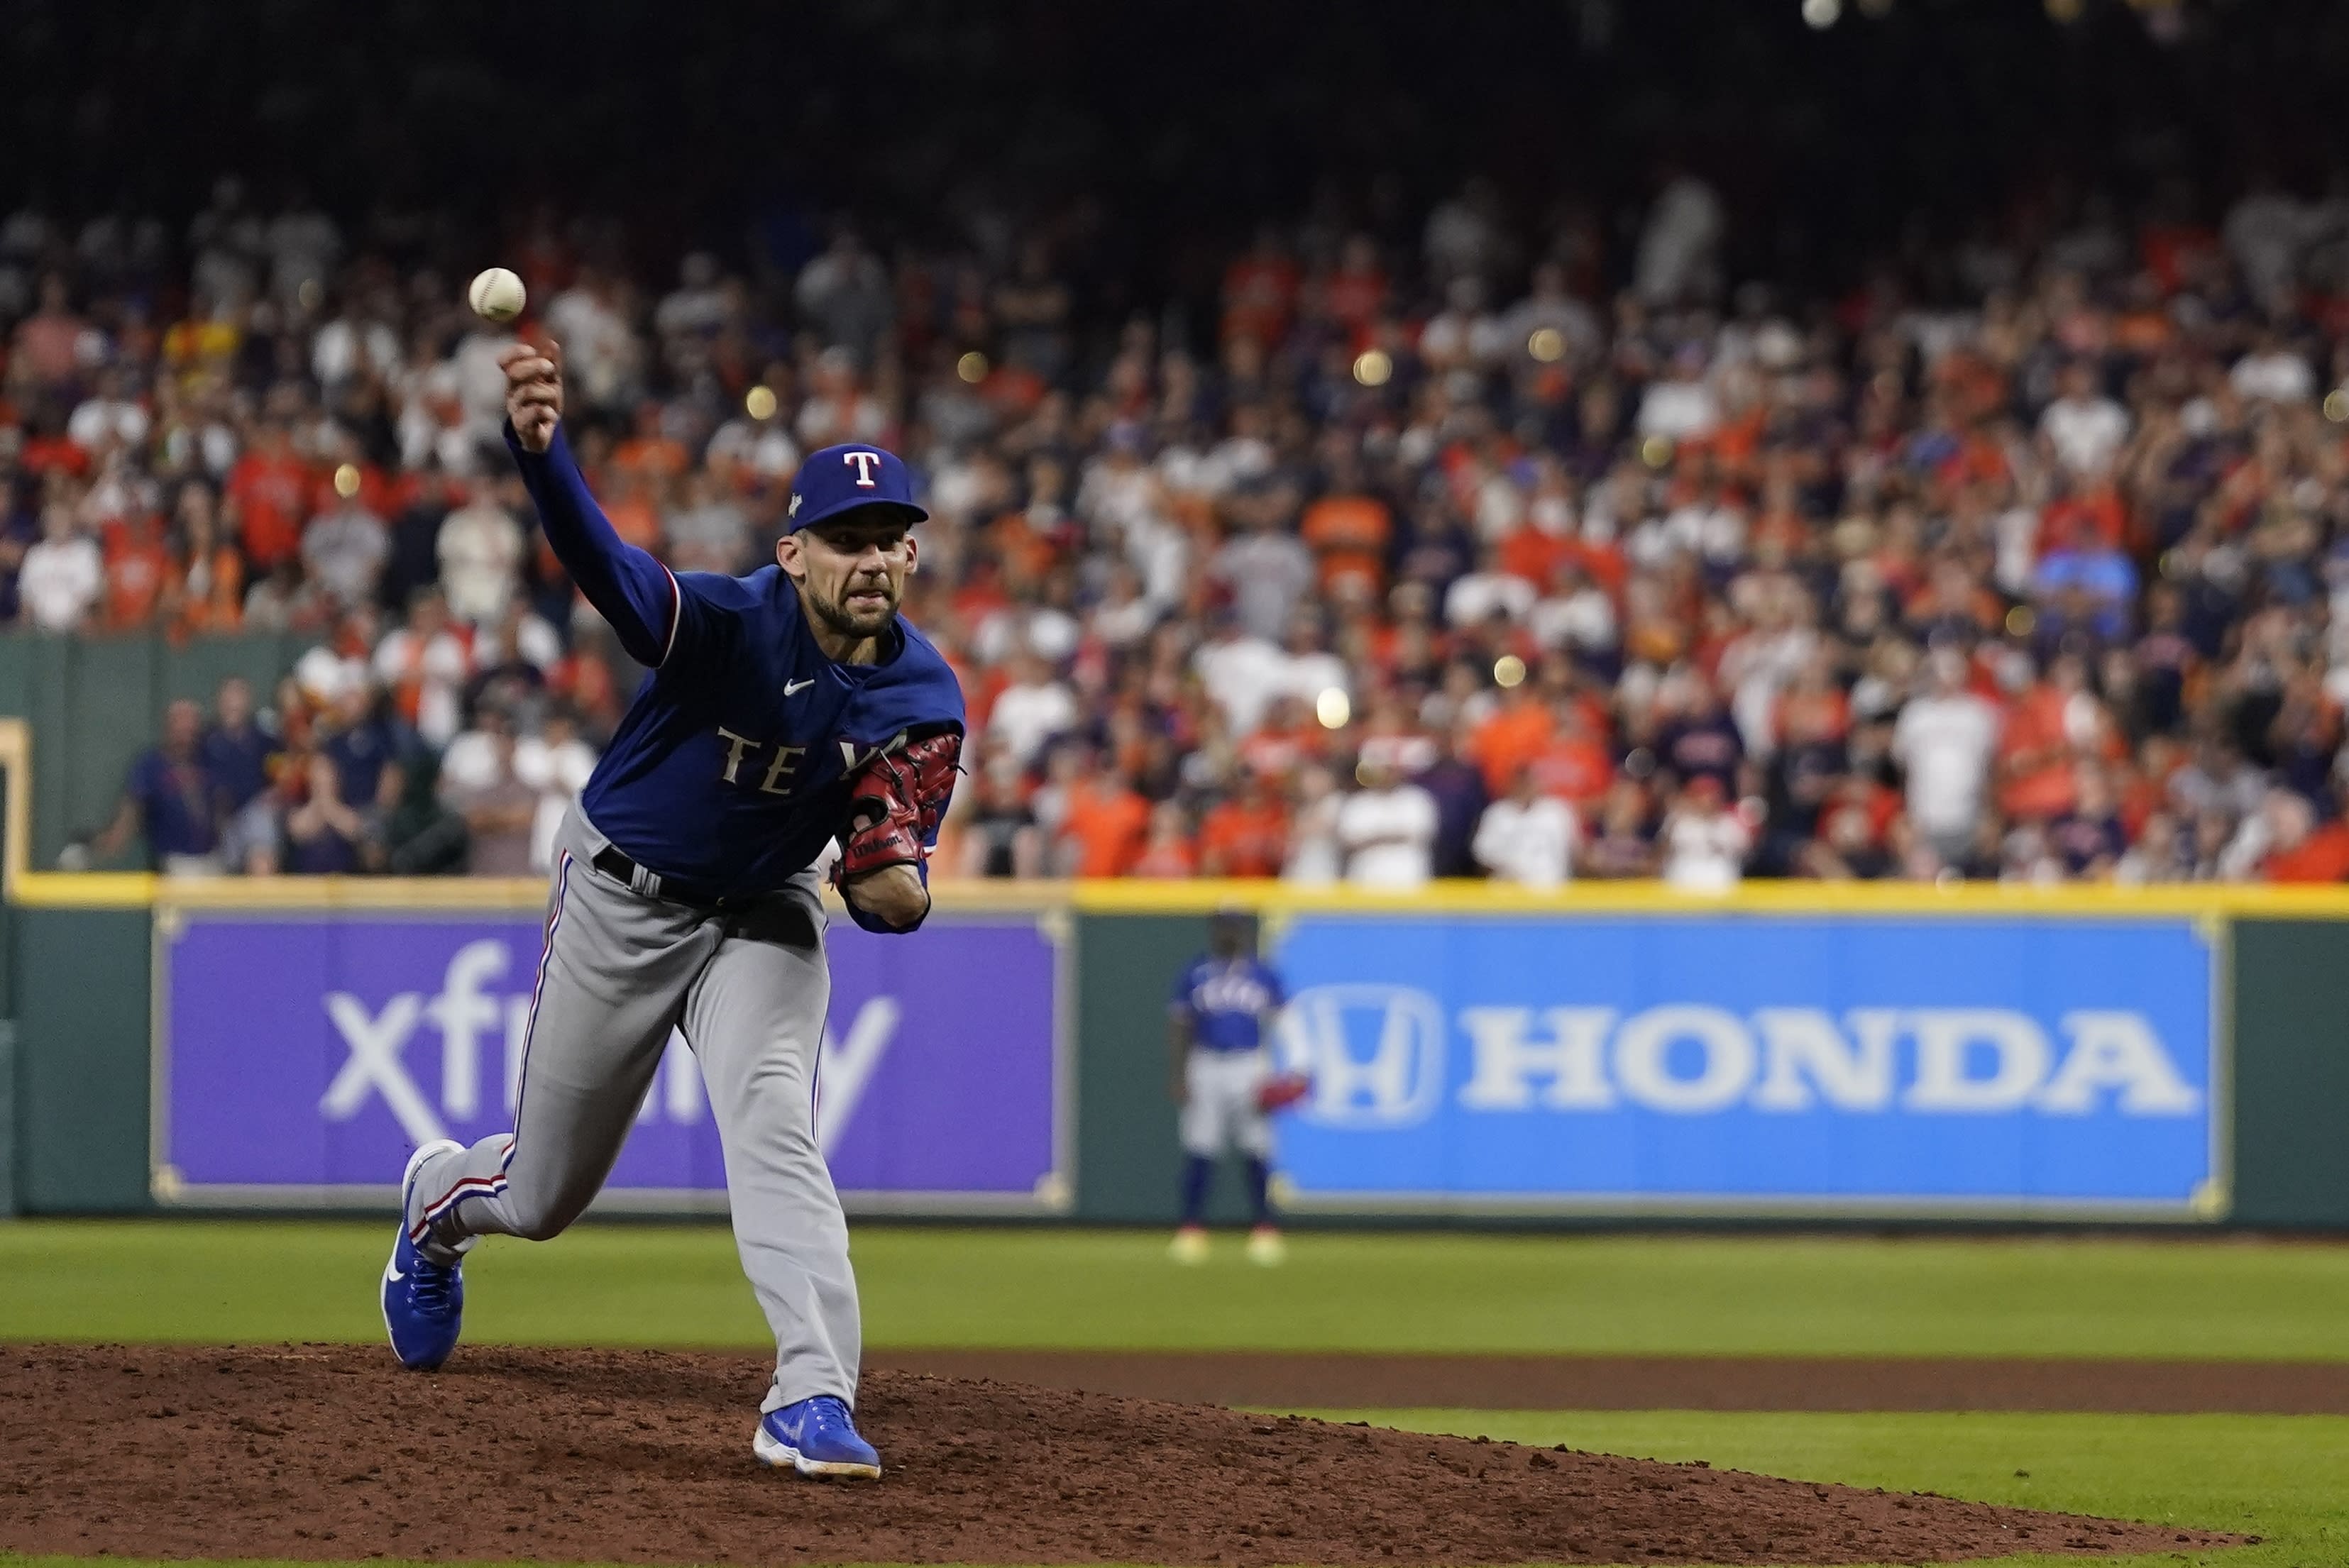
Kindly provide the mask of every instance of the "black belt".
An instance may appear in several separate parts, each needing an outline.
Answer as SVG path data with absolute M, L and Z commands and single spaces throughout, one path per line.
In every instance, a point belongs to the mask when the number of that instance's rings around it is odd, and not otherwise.
M 649 871 L 609 843 L 593 856 L 593 868 L 641 894 L 704 908 L 719 908 L 743 902 L 739 896 L 727 896 Z

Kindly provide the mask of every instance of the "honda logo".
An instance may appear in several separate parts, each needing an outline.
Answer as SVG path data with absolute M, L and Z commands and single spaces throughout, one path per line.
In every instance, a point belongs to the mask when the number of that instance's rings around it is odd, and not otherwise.
M 1440 1105 L 1445 1088 L 1447 1021 L 1435 996 L 1416 988 L 1372 984 L 1339 984 L 1307 988 L 1297 995 L 1285 1013 L 1286 1053 L 1292 1064 L 1310 1074 L 1314 1088 L 1299 1109 L 1307 1119 L 1332 1127 L 1361 1129 L 1403 1127 L 1425 1120 Z

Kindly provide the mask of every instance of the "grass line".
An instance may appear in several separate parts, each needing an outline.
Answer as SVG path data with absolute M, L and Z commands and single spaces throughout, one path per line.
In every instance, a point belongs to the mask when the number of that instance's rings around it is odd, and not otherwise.
M 853 1231 L 867 1344 L 876 1348 L 1224 1349 L 1616 1355 L 2062 1357 L 2349 1361 L 2349 1247 L 2194 1240 L 1563 1236 L 1401 1233 L 1296 1236 L 1287 1268 L 1253 1269 L 1228 1241 L 1204 1269 L 1172 1266 L 1157 1233 L 1017 1229 L 958 1230 L 864 1224 Z M 380 1335 L 373 1291 L 388 1240 L 385 1225 L 356 1222 L 162 1222 L 0 1223 L 0 1341 L 367 1342 Z M 767 1334 L 723 1226 L 585 1224 L 549 1245 L 488 1243 L 469 1262 L 469 1337 L 518 1344 L 761 1347 Z

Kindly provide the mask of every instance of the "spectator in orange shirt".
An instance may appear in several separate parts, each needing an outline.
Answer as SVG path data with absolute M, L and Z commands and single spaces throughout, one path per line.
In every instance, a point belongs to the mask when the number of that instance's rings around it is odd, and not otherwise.
M 1188 878 L 1197 874 L 1198 858 L 1183 807 L 1171 799 L 1159 802 L 1149 812 L 1146 841 L 1130 873 L 1138 877 L 1163 878 Z
M 1615 772 L 1612 758 L 1591 727 L 1580 701 L 1568 696 L 1553 703 L 1553 733 L 1527 765 L 1537 788 L 1542 794 L 1561 799 L 1574 806 L 1580 820 L 1595 820 L 1598 808 L 1612 783 Z
M 1199 867 L 1205 875 L 1240 878 L 1278 876 L 1287 855 L 1288 816 L 1279 781 L 1252 770 L 1244 777 L 1237 793 L 1218 802 L 1207 811 L 1199 833 Z
M 1069 789 L 1061 833 L 1077 877 L 1113 877 L 1128 874 L 1141 854 L 1151 813 L 1149 805 L 1112 765 L 1105 761 Z
M 1305 763 L 1320 758 L 1327 734 L 1319 725 L 1300 696 L 1285 695 L 1273 699 L 1260 726 L 1239 743 L 1238 754 L 1247 771 L 1260 777 L 1286 778 Z
M 230 520 L 241 538 L 247 564 L 256 575 L 265 574 L 297 554 L 310 492 L 309 470 L 295 453 L 287 429 L 272 421 L 261 427 L 253 444 L 231 469 L 226 487 Z
M 212 491 L 201 481 L 190 480 L 181 487 L 177 510 L 178 553 L 164 590 L 162 610 L 179 633 L 234 631 L 241 624 L 244 582 L 242 558 L 222 532 Z
M 1549 744 L 1553 720 L 1548 707 L 1530 684 L 1523 682 L 1505 691 L 1497 708 L 1477 727 L 1472 738 L 1473 758 L 1484 774 L 1492 799 L 1507 795 L 1520 769 L 1531 764 Z
M 2266 881 L 2289 883 L 2337 882 L 2349 879 L 2349 826 L 2337 819 L 2317 825 L 2314 810 L 2306 798 L 2286 789 L 2271 789 L 2263 809 L 2272 845 L 2260 870 Z
M 2079 655 L 2066 653 L 2054 658 L 2044 680 L 2025 691 L 2011 707 L 2000 744 L 2001 811 L 2010 818 L 2050 819 L 2072 810 L 2076 791 L 2075 757 L 2119 758 L 2113 748 L 2117 735 L 2099 699 L 2087 687 L 2086 667 Z
M 1315 554 L 1323 590 L 1335 597 L 1349 591 L 1350 583 L 1374 599 L 1385 593 L 1387 552 L 1393 530 L 1392 514 L 1385 503 L 1366 491 L 1354 441 L 1349 434 L 1334 433 L 1324 444 L 1325 458 L 1330 466 L 1324 493 L 1304 510 L 1299 521 L 1299 534 Z
M 345 432 L 333 438 L 327 461 L 317 474 L 310 501 L 313 515 L 328 512 L 347 502 L 353 502 L 378 517 L 389 517 L 398 508 L 391 481 L 380 468 L 367 460 L 363 448 L 356 438 Z
M 143 511 L 109 523 L 101 531 L 106 576 L 105 617 L 108 626 L 119 630 L 140 628 L 152 621 L 171 574 L 172 564 L 160 518 Z
M 614 469 L 662 483 L 676 479 L 690 465 L 690 457 L 683 445 L 664 432 L 662 406 L 657 400 L 647 400 L 639 406 L 635 424 L 635 433 L 615 449 L 611 460 Z
M 656 553 L 660 552 L 663 532 L 661 513 L 654 500 L 654 484 L 641 469 L 615 468 L 615 491 L 604 503 L 605 513 L 614 529 L 624 542 Z

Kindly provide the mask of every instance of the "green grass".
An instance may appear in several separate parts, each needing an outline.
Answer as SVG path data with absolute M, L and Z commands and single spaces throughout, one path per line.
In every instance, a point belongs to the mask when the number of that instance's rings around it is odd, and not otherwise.
M 2349 1418 L 2191 1417 L 1946 1414 L 1923 1415 L 1737 1414 L 1679 1411 L 1510 1413 L 1446 1410 L 1384 1410 L 1324 1414 L 1428 1430 L 1456 1432 L 1673 1460 L 1704 1459 L 1720 1467 L 1904 1491 L 1928 1491 L 1992 1501 L 2230 1530 L 2266 1537 L 2262 1545 L 2228 1551 L 2093 1560 L 2122 1567 L 2298 1568 L 2349 1562 Z M 88 1559 L 0 1554 L 0 1568 L 87 1568 Z M 1983 1568 L 2059 1568 L 2080 1558 L 2032 1555 L 2000 1559 Z
M 2240 1568 L 2297 1568 L 2349 1563 L 2349 1418 L 2023 1414 L 1802 1414 L 1664 1411 L 1528 1413 L 1453 1410 L 1315 1412 L 1389 1425 L 1676 1460 L 1704 1459 L 1717 1467 L 1900 1491 L 1926 1491 L 1986 1501 L 2224 1530 L 2265 1537 L 2257 1547 L 2105 1561 Z M 2080 1559 L 2033 1556 L 1998 1560 L 2002 1563 L 2078 1563 Z
M 1172 1267 L 1156 1233 L 858 1225 L 854 1239 L 869 1344 L 877 1347 L 1209 1348 L 1619 1354 L 2082 1356 L 2349 1360 L 2349 1247 L 2188 1238 L 1971 1240 L 1847 1237 L 1477 1236 L 1430 1233 L 1299 1235 L 1287 1268 L 1252 1270 L 1227 1242 L 1206 1269 Z M 163 1221 L 0 1223 L 0 1340 L 367 1341 L 380 1333 L 372 1288 L 387 1242 L 381 1223 Z M 722 1226 L 585 1225 L 544 1246 L 490 1241 L 469 1262 L 469 1336 L 479 1342 L 754 1346 L 765 1333 Z

